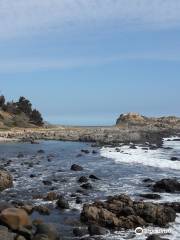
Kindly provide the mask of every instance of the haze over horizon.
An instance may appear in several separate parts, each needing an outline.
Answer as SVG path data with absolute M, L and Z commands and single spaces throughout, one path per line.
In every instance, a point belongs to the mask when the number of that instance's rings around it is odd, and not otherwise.
M 113 125 L 120 113 L 135 112 L 149 116 L 174 115 L 180 116 L 179 104 L 180 100 L 180 75 L 179 71 L 180 57 L 180 0 L 133 0 L 85 0 L 41 0 L 37 1 L 13 0 L 2 0 L 0 4 L 0 91 L 9 100 L 15 100 L 22 95 L 30 99 L 35 107 L 39 109 L 46 120 L 53 123 L 76 125 Z

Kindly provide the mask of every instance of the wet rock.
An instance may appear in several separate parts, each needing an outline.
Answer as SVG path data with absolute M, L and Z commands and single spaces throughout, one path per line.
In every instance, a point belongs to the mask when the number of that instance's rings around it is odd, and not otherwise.
M 39 213 L 39 214 L 46 215 L 50 215 L 50 210 L 47 206 L 43 205 L 38 205 L 40 206 L 35 206 L 33 207 L 33 211 L 35 211 Z
M 60 196 L 57 202 L 57 206 L 62 209 L 69 209 L 70 207 L 68 201 L 62 196 Z
M 101 180 L 99 178 L 94 175 L 90 175 L 89 178 L 95 180 Z
M 107 201 L 103 202 L 96 202 L 92 204 L 84 204 L 82 213 L 81 214 L 81 219 L 84 223 L 88 224 L 93 223 L 102 227 L 106 227 L 110 229 L 133 229 L 137 227 L 141 227 L 154 224 L 156 226 L 165 226 L 170 222 L 175 222 L 176 214 L 174 210 L 163 205 L 145 202 L 139 201 L 141 202 L 134 202 L 126 195 L 118 195 L 120 196 L 109 197 Z
M 33 211 L 33 206 L 31 205 L 26 205 L 28 204 L 24 205 L 23 204 L 22 209 L 23 209 L 29 214 L 31 214 Z
M 9 231 L 7 227 L 3 226 L 0 225 L 0 239 L 5 240 L 14 240 L 15 234 L 14 234 L 10 232 Z
M 53 225 L 49 224 L 40 224 L 36 226 L 37 229 L 35 238 L 32 240 L 38 240 L 43 239 L 43 240 L 47 238 L 47 240 L 60 240 L 60 238 L 59 234 L 57 230 Z
M 43 184 L 47 186 L 53 185 L 52 184 L 52 182 L 48 180 L 43 180 Z
M 87 154 L 91 153 L 88 151 L 90 150 L 86 150 L 82 149 L 81 152 Z
M 7 202 L 3 201 L 1 201 L 0 204 L 0 212 L 1 212 L 6 209 L 9 208 L 13 208 L 13 205 Z
M 167 240 L 169 239 L 162 238 L 157 235 L 153 234 L 154 235 L 150 235 L 149 238 L 148 236 L 146 240 Z
M 79 197 L 77 197 L 76 200 L 76 204 L 82 204 L 82 199 Z
M 93 188 L 91 184 L 89 183 L 85 183 L 81 185 L 81 188 L 89 190 Z
M 17 156 L 17 158 L 24 158 L 24 154 L 23 153 L 19 153 Z
M 29 226 L 31 225 L 31 221 L 28 215 L 25 210 L 16 208 L 8 208 L 4 210 L 3 210 L 0 215 L 0 221 L 6 225 L 11 229 L 14 230 L 18 230 L 25 226 Z
M 36 152 L 39 154 L 44 154 L 45 152 L 45 151 L 41 149 Z
M 165 203 L 164 205 L 167 207 L 169 207 L 173 209 L 176 213 L 180 213 L 180 202 L 172 202 L 170 203 Z
M 95 149 L 94 151 L 93 149 L 92 154 L 97 154 L 98 153 Z
M 78 181 L 78 182 L 83 183 L 84 183 L 88 182 L 88 178 L 84 176 L 81 176 Z
M 147 178 L 142 181 L 145 183 L 151 183 L 155 181 L 150 178 Z
M 58 199 L 59 195 L 55 192 L 49 192 L 44 198 L 45 201 L 53 201 Z
M 19 235 L 14 239 L 17 240 L 25 240 L 27 239 L 23 236 Z
M 87 228 L 74 228 L 73 231 L 74 236 L 78 237 L 82 237 L 88 234 L 88 232 Z
M 43 234 L 38 234 L 32 239 L 35 240 L 49 240 L 48 236 Z
M 35 174 L 31 174 L 30 177 L 31 178 L 35 178 L 37 176 Z
M 132 145 L 128 148 L 132 149 L 136 149 L 138 148 L 134 145 Z
M 171 157 L 171 161 L 179 161 L 179 158 L 175 157 Z
M 162 198 L 161 197 L 159 194 L 148 193 L 146 194 L 141 194 L 138 196 L 149 199 L 154 199 L 158 200 Z
M 74 171 L 82 171 L 83 169 L 83 167 L 79 165 L 75 164 L 74 164 L 71 166 L 71 170 Z
M 172 193 L 179 192 L 180 190 L 180 182 L 179 182 L 175 179 L 163 179 L 157 182 L 153 185 L 152 190 L 155 192 L 165 192 Z
M 84 156 L 81 154 L 77 154 L 76 157 L 78 158 Z
M 13 179 L 11 175 L 8 171 L 4 170 L 0 170 L 0 191 L 2 191 L 8 188 L 11 188 L 13 185 Z
M 100 235 L 105 235 L 109 233 L 109 231 L 105 228 L 101 227 L 97 225 L 91 224 L 88 228 L 89 233 L 91 236 Z

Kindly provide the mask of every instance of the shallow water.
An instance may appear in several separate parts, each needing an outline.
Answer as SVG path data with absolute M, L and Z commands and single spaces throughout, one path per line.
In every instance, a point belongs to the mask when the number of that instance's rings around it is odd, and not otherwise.
M 14 188 L 7 190 L 0 194 L 0 198 L 8 200 L 33 202 L 35 204 L 48 204 L 52 205 L 52 213 L 48 216 L 40 216 L 36 213 L 33 214 L 32 218 L 43 218 L 45 221 L 54 223 L 63 235 L 63 239 L 73 239 L 72 231 L 73 225 L 78 225 L 79 215 L 82 205 L 75 204 L 75 199 L 70 196 L 72 193 L 76 193 L 77 189 L 80 189 L 80 185 L 77 181 L 80 176 L 87 176 L 93 174 L 100 178 L 100 181 L 91 181 L 94 189 L 87 191 L 87 195 L 81 195 L 83 202 L 89 202 L 98 199 L 105 199 L 109 195 L 113 195 L 122 193 L 126 193 L 135 198 L 139 198 L 138 195 L 150 191 L 145 184 L 141 181 L 146 178 L 151 178 L 155 180 L 174 177 L 180 178 L 180 162 L 174 162 L 170 160 L 172 157 L 180 155 L 180 141 L 167 141 L 167 138 L 164 143 L 164 147 L 172 147 L 172 149 L 143 150 L 140 146 L 136 149 L 130 149 L 129 146 L 119 146 L 121 152 L 116 152 L 115 148 L 108 148 L 96 149 L 91 147 L 91 144 L 70 142 L 48 141 L 41 141 L 40 144 L 16 143 L 1 144 L 0 149 L 1 165 L 6 164 L 8 160 L 13 160 L 6 168 L 11 171 L 14 178 Z M 71 206 L 71 210 L 62 211 L 53 208 L 54 203 L 41 201 L 43 199 L 32 199 L 32 195 L 45 194 L 53 189 L 58 193 L 63 194 L 70 202 Z M 137 239 L 144 240 L 148 233 L 141 236 L 137 236 L 132 232 L 119 232 L 113 235 L 105 236 L 105 239 Z M 180 217 L 178 217 L 175 224 L 170 224 L 170 234 L 169 238 L 176 240 L 180 239 Z M 163 201 L 180 201 L 180 194 L 166 194 L 161 194 Z M 73 163 L 80 164 L 85 169 L 81 172 L 74 172 L 69 169 Z M 85 154 L 81 157 L 76 157 L 82 149 L 88 149 L 91 153 Z M 50 180 L 53 184 L 50 186 L 44 185 L 42 180 Z M 36 152 L 40 149 L 44 149 L 45 153 L 39 154 Z M 21 158 L 17 157 L 18 153 L 23 153 L 25 157 Z M 97 155 L 92 153 L 94 149 L 98 151 Z M 30 178 L 31 173 L 36 177 Z M 47 159 L 50 158 L 50 163 Z

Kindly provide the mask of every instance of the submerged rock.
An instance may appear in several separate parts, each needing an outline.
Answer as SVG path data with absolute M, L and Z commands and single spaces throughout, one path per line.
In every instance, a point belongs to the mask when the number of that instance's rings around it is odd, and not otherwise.
M 83 169 L 83 167 L 79 165 L 75 164 L 74 164 L 71 166 L 71 170 L 74 171 L 82 171 Z
M 99 178 L 94 175 L 90 175 L 89 178 L 95 180 L 101 180 Z

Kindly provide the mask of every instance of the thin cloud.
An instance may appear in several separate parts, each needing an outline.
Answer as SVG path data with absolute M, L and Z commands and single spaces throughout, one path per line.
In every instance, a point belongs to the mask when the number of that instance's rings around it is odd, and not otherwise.
M 180 56 L 174 53 L 155 53 L 149 52 L 151 53 L 130 53 L 113 56 L 95 57 L 80 58 L 58 59 L 36 59 L 38 58 L 32 59 L 26 59 L 2 60 L 0 62 L 0 73 L 15 73 L 39 71 L 59 70 L 74 69 L 88 67 L 94 67 L 109 64 L 116 62 L 127 61 L 170 61 L 179 62 L 180 60 Z
M 57 31 L 61 33 L 69 28 L 76 31 L 80 28 L 86 29 L 90 26 L 95 27 L 101 26 L 116 25 L 117 27 L 136 28 L 140 27 L 156 29 L 180 27 L 180 0 L 101 0 L 26 0 L 2 0 L 0 3 L 0 38 L 10 38 L 24 35 L 35 34 L 48 31 Z

